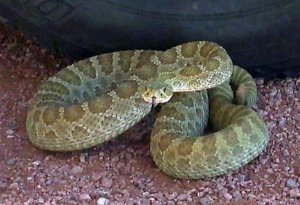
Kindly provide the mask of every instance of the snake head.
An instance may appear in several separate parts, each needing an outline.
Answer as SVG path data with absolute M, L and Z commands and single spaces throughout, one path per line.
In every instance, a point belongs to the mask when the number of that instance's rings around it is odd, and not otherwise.
M 151 83 L 143 87 L 141 94 L 143 99 L 147 102 L 153 103 L 155 104 L 168 102 L 171 98 L 173 94 L 172 88 L 170 85 L 163 83 L 159 83 L 155 82 L 157 83 Z

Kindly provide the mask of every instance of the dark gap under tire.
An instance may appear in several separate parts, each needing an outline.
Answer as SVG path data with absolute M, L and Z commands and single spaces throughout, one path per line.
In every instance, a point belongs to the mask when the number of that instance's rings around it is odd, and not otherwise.
M 300 0 L 257 0 L 199 1 L 169 1 L 154 0 L 150 1 L 130 0 L 92 0 L 88 1 L 82 0 L 0 0 L 0 15 L 11 25 L 21 29 L 29 37 L 34 36 L 44 46 L 54 51 L 79 59 L 106 52 L 129 49 L 165 49 L 184 42 L 190 41 L 207 40 L 219 43 L 227 50 L 235 63 L 245 68 L 256 77 L 273 78 L 277 77 L 300 76 Z

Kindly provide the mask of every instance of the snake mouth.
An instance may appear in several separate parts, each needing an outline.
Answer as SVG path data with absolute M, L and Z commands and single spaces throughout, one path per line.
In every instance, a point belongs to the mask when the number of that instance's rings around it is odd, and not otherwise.
M 149 96 L 143 96 L 143 99 L 147 102 L 151 103 L 151 104 L 156 106 L 157 104 L 164 103 L 168 102 L 171 98 L 173 96 L 165 96 L 161 98 L 159 97 L 153 96 L 149 97 L 151 96 L 147 97 Z

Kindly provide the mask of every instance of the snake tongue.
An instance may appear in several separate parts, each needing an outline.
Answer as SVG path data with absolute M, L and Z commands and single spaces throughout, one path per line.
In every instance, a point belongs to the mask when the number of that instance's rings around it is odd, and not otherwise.
M 157 104 L 156 97 L 154 95 L 152 98 L 152 107 L 155 107 Z
M 157 104 L 156 101 L 156 97 L 153 96 L 152 99 L 151 109 L 150 116 L 150 125 L 153 129 L 154 125 L 154 120 L 155 108 Z

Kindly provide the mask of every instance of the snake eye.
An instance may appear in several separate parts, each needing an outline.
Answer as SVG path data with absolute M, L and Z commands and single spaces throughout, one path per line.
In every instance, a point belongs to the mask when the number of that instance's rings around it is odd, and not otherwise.
M 164 87 L 163 90 L 163 92 L 166 92 L 166 87 Z

